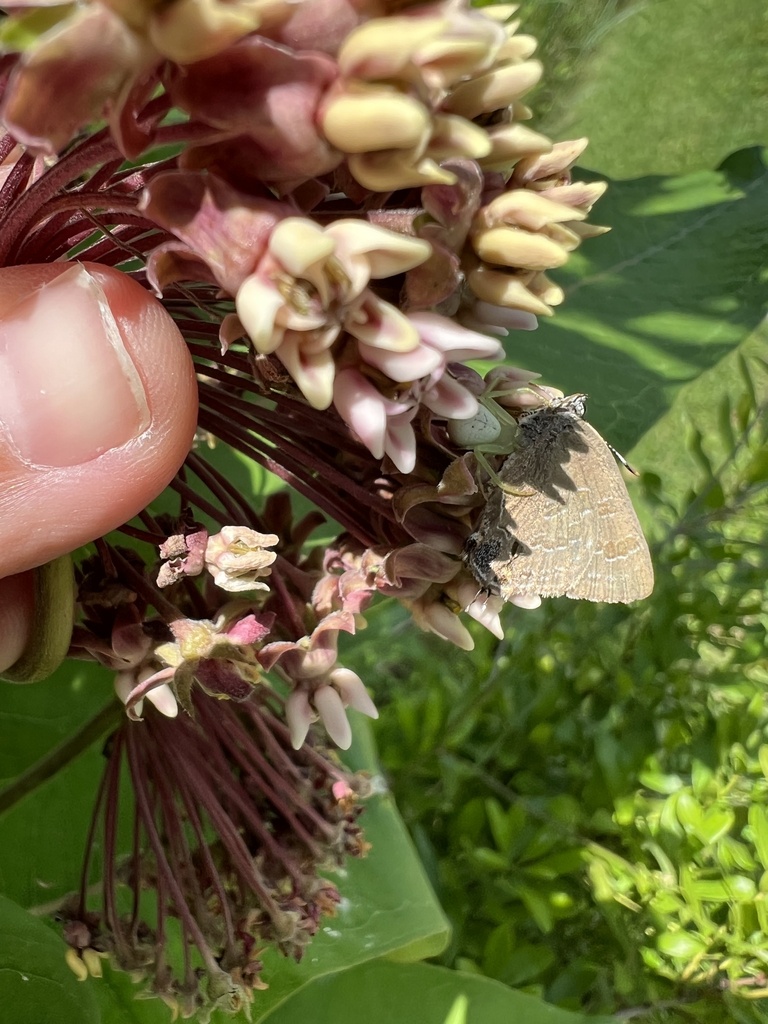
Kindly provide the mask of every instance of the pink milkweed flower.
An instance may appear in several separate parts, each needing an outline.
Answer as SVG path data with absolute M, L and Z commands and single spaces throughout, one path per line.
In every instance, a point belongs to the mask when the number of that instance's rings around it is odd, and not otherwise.
M 280 662 L 280 671 L 291 680 L 294 688 L 286 703 L 286 715 L 294 749 L 299 749 L 303 744 L 313 721 L 319 716 L 333 741 L 344 750 L 351 744 L 352 734 L 343 708 L 350 706 L 372 718 L 378 718 L 378 713 L 362 682 L 355 673 L 337 664 L 337 646 L 339 630 L 355 633 L 354 615 L 347 611 L 329 613 L 316 627 L 311 634 L 296 641 L 278 641 L 265 645 L 259 655 L 260 662 L 267 671 Z
M 237 617 L 243 606 L 234 603 L 221 610 L 215 621 L 180 618 L 169 625 L 176 640 L 155 646 L 154 656 L 167 666 L 140 680 L 123 700 L 130 718 L 134 716 L 136 706 L 155 689 L 172 681 L 176 696 L 184 708 L 191 714 L 191 694 L 193 685 L 196 681 L 209 695 L 242 701 L 250 696 L 261 675 L 254 648 L 269 634 L 273 616 L 248 614 Z
M 263 534 L 249 528 L 240 526 L 225 526 L 219 533 L 209 538 L 205 552 L 205 565 L 218 587 L 230 592 L 258 590 L 268 591 L 270 587 L 259 578 L 271 576 L 271 566 L 277 557 L 275 551 L 265 550 L 279 542 L 277 534 Z
M 496 595 L 490 595 L 478 589 L 478 583 L 473 580 L 464 580 L 455 587 L 451 595 L 466 614 L 473 618 L 501 641 L 504 637 L 504 631 L 500 621 L 499 614 L 504 604 L 504 599 Z
M 367 287 L 370 280 L 402 273 L 428 258 L 429 244 L 359 220 L 339 220 L 324 229 L 305 218 L 291 217 L 280 222 L 273 230 L 267 248 L 254 273 L 242 283 L 236 294 L 236 311 L 257 352 L 277 355 L 313 408 L 325 409 L 332 403 L 335 360 L 332 347 L 343 332 L 371 347 L 400 353 L 418 347 L 418 334 L 406 316 Z
M 360 677 L 349 669 L 338 667 L 330 672 L 325 683 L 310 690 L 305 683 L 296 687 L 286 702 L 286 718 L 289 728 L 293 748 L 299 750 L 304 743 L 312 723 L 318 719 L 322 722 L 329 736 L 338 747 L 345 750 L 350 747 L 352 740 L 351 727 L 344 708 L 349 706 L 373 719 L 378 718 L 378 712 Z
M 476 397 L 448 372 L 449 363 L 478 358 L 499 359 L 503 357 L 503 348 L 496 339 L 463 328 L 447 318 L 433 313 L 413 313 L 407 318 L 419 337 L 417 345 L 405 351 L 397 351 L 362 343 L 357 344 L 361 365 L 338 370 L 335 378 L 333 401 L 336 410 L 376 458 L 389 457 L 401 473 L 412 473 L 416 463 L 416 438 L 412 423 L 420 404 L 441 418 L 452 419 L 470 418 L 477 413 L 478 405 Z M 384 393 L 362 372 L 365 364 L 388 376 L 393 383 L 391 396 Z M 408 384 L 400 389 L 394 384 Z
M 201 61 L 172 69 L 166 84 L 174 104 L 188 112 L 195 120 L 211 127 L 210 137 L 190 147 L 184 157 L 185 166 L 197 168 L 208 167 L 241 184 L 250 181 L 288 184 L 314 178 L 333 170 L 342 161 L 342 154 L 325 138 L 318 125 L 318 106 L 339 73 L 334 61 L 323 53 L 295 51 L 253 34 Z
M 156 675 L 151 667 L 145 667 L 139 671 L 133 670 L 124 670 L 117 673 L 114 681 L 115 691 L 120 700 L 127 705 L 129 699 L 135 688 Z M 176 717 L 178 713 L 178 703 L 171 687 L 168 683 L 163 683 L 147 691 L 147 698 L 165 717 Z M 129 717 L 135 720 L 140 720 L 143 706 L 143 699 L 134 702 L 129 712 Z
M 388 456 L 399 471 L 406 474 L 412 472 L 416 463 L 416 437 L 411 423 L 417 411 L 417 404 L 411 397 L 403 400 L 388 398 L 366 377 L 358 369 L 350 367 L 339 371 L 335 376 L 333 398 L 334 407 L 376 459 Z
M 436 584 L 419 598 L 407 603 L 417 625 L 425 631 L 434 633 L 463 650 L 470 651 L 474 649 L 474 641 L 471 635 L 460 619 L 458 613 L 458 606 L 454 609 L 447 600 L 441 587 Z
M 321 109 L 321 122 L 326 136 L 348 156 L 348 170 L 364 188 L 382 192 L 432 183 L 451 183 L 455 176 L 442 166 L 447 156 L 463 155 L 473 159 L 489 155 L 492 147 L 483 129 L 468 119 L 445 110 L 446 95 L 461 81 L 487 70 L 505 42 L 505 29 L 477 12 L 460 10 L 454 3 L 442 3 L 405 11 L 399 16 L 374 18 L 350 32 L 337 52 L 340 78 Z

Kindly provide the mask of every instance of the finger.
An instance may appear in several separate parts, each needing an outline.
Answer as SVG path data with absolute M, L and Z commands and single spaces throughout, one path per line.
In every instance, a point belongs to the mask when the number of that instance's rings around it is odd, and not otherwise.
M 34 610 L 32 573 L 24 573 L 0 580 L 0 673 L 18 661 L 28 644 L 31 637 Z
M 146 290 L 119 271 L 94 265 L 50 264 L 9 268 L 0 271 L 0 578 L 39 565 L 110 531 L 133 516 L 158 495 L 176 472 L 190 448 L 197 417 L 197 390 L 191 358 L 181 335 L 166 311 Z

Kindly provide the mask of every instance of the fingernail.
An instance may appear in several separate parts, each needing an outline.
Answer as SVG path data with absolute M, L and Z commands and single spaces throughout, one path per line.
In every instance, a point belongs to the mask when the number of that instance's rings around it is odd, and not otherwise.
M 111 449 L 120 447 L 149 427 L 150 416 L 144 387 L 98 281 L 81 266 L 75 265 L 21 301 L 4 316 L 0 328 L 0 422 L 21 459 L 34 466 L 63 467 L 89 462 Z

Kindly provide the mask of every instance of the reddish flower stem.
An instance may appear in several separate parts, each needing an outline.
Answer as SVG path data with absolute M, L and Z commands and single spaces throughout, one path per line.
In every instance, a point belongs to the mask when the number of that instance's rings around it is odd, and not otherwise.
M 286 560 L 278 557 L 275 564 L 281 571 L 272 573 L 270 580 L 273 591 L 279 597 L 286 623 L 292 632 L 292 638 L 297 639 L 305 634 L 305 627 L 296 609 L 294 602 L 283 578 L 283 572 L 291 566 Z
M 23 153 L 13 165 L 0 190 L 0 214 L 5 230 L 5 220 L 17 199 L 18 195 L 24 188 L 34 168 L 34 158 L 27 153 Z M 4 149 L 8 140 L 12 141 L 11 150 L 15 147 L 15 141 L 5 134 L 3 141 Z
M 140 815 L 154 855 L 158 879 L 162 879 L 173 899 L 175 911 L 178 915 L 184 929 L 192 938 L 208 970 L 218 974 L 219 968 L 200 928 L 190 912 L 183 894 L 165 856 L 163 844 L 154 821 L 154 815 L 149 798 L 138 745 L 139 741 L 134 730 L 129 729 L 127 733 L 128 762 L 137 804 L 137 810 Z
M 205 920 L 206 902 L 199 881 L 199 877 L 193 866 L 194 856 L 181 821 L 175 795 L 168 781 L 173 775 L 163 769 L 163 748 L 159 747 L 155 754 L 161 763 L 153 774 L 154 787 L 158 797 L 160 814 L 163 824 L 165 853 L 171 870 L 176 878 L 181 880 L 188 905 L 193 902 L 192 911 L 197 919 Z
M 300 784 L 302 776 L 296 760 L 286 755 L 285 747 L 280 744 L 266 722 L 267 717 L 273 722 L 280 721 L 263 707 L 257 713 L 255 708 L 248 702 L 242 706 L 245 713 L 258 730 L 265 748 L 271 755 L 275 762 L 281 764 L 281 769 L 286 775 L 290 775 Z M 300 753 L 294 752 L 294 758 L 304 757 L 309 748 L 305 746 Z M 330 765 L 323 761 L 324 771 L 328 771 Z M 289 734 L 286 729 L 285 741 L 289 743 Z
M 124 935 L 119 913 L 117 908 L 114 866 L 116 862 L 116 850 L 117 828 L 119 816 L 120 766 L 122 759 L 124 731 L 120 729 L 116 734 L 113 748 L 109 757 L 114 759 L 115 766 L 108 774 L 108 781 L 104 813 L 104 848 L 103 897 L 104 919 L 114 935 L 115 944 L 119 952 L 124 955 L 130 949 Z
M 114 159 L 119 155 L 109 133 L 106 128 L 76 145 L 51 168 L 10 204 L 3 218 L 3 232 L 0 238 L 0 265 L 7 265 L 16 262 L 14 256 L 18 244 L 22 244 L 26 234 L 28 224 L 35 219 L 36 213 L 44 203 L 55 196 L 70 183 L 95 165 Z
M 202 482 L 220 502 L 227 516 L 227 522 L 231 524 L 245 524 L 264 533 L 264 527 L 256 513 L 240 496 L 236 489 L 212 466 L 208 464 L 194 452 L 190 452 L 186 460 L 186 465 Z
M 265 796 L 292 827 L 297 836 L 303 841 L 314 858 L 320 859 L 322 854 L 321 848 L 303 825 L 286 800 L 296 806 L 299 812 L 313 820 L 313 824 L 329 837 L 333 831 L 327 823 L 312 813 L 312 809 L 298 798 L 298 791 L 282 784 L 279 776 L 258 753 L 251 741 L 236 719 L 227 723 L 227 731 L 223 730 L 221 720 L 215 715 L 207 715 L 207 727 L 217 734 L 221 744 L 228 749 L 232 757 L 255 783 L 257 789 Z M 236 734 L 250 748 L 247 756 L 243 749 L 232 740 Z M 300 871 L 293 876 L 298 883 Z M 280 847 L 275 845 L 273 852 L 278 853 Z
M 120 576 L 123 581 L 130 583 L 145 600 L 154 607 L 166 622 L 172 622 L 179 618 L 180 613 L 176 606 L 168 600 L 138 571 L 115 548 L 110 548 L 110 552 Z
M 84 920 L 86 913 L 86 903 L 90 870 L 93 853 L 97 826 L 106 795 L 108 784 L 108 777 L 112 766 L 109 761 L 102 774 L 86 838 L 85 853 L 81 870 L 78 910 L 78 917 Z M 115 743 L 115 733 L 110 742 Z
M 211 517 L 214 521 L 220 525 L 226 525 L 227 521 L 227 517 L 225 511 L 218 508 L 203 498 L 188 484 L 177 475 L 170 484 L 169 487 L 178 493 L 186 503 Z
M 283 721 L 277 718 L 264 708 L 259 715 L 253 713 L 253 709 L 245 703 L 244 708 L 264 737 L 268 736 L 272 743 L 276 743 L 276 736 L 281 738 L 286 747 L 290 746 L 290 731 Z M 341 768 L 337 768 L 310 745 L 305 744 L 301 749 L 301 753 L 304 759 L 312 763 L 326 774 L 338 780 L 344 780 L 344 773 Z
M 225 403 L 213 400 L 201 390 L 201 408 L 199 422 L 222 440 L 274 472 L 315 504 L 323 508 L 365 546 L 375 543 L 375 539 L 359 518 L 360 503 L 355 507 L 345 499 L 355 495 L 364 508 L 380 504 L 375 495 L 309 452 L 308 447 L 301 449 L 263 424 L 258 425 L 258 434 L 247 439 L 231 428 L 233 423 L 243 427 L 242 418 L 232 411 L 225 413 Z M 386 506 L 375 510 L 386 515 Z M 245 430 L 256 429 L 246 424 Z M 271 444 L 262 443 L 262 437 Z
M 178 787 L 178 793 L 184 805 L 188 820 L 192 828 L 198 843 L 198 851 L 207 869 L 211 885 L 214 889 L 219 900 L 225 924 L 226 944 L 228 950 L 234 950 L 236 943 L 232 913 L 230 902 L 211 854 L 208 842 L 205 837 L 201 819 L 198 810 L 198 804 L 188 787 L 181 783 Z
M 174 773 L 181 785 L 188 785 L 200 800 L 241 877 L 259 898 L 263 907 L 274 921 L 278 922 L 282 913 L 253 866 L 253 858 L 240 833 L 235 827 L 230 816 L 223 811 L 220 805 L 221 794 L 236 803 L 241 803 L 245 818 L 256 818 L 257 835 L 263 830 L 263 824 L 251 812 L 247 801 L 241 798 L 236 788 L 231 785 L 231 778 L 212 776 L 210 764 L 210 748 L 197 749 L 193 758 L 181 759 L 179 737 L 173 736 L 173 746 L 167 748 L 168 761 L 174 765 Z M 212 789 L 209 779 L 209 772 L 212 781 L 216 780 L 217 790 Z M 206 776 L 201 770 L 205 764 Z
M 131 538 L 145 542 L 155 548 L 164 542 L 166 538 L 165 534 L 161 530 L 157 533 L 152 533 L 127 524 L 125 524 L 119 528 L 120 532 Z
M 141 839 L 141 826 L 140 817 L 134 812 L 133 818 L 131 863 L 132 883 L 132 893 L 133 899 L 132 903 L 130 929 L 131 938 L 134 943 L 137 939 L 140 916 L 140 881 Z

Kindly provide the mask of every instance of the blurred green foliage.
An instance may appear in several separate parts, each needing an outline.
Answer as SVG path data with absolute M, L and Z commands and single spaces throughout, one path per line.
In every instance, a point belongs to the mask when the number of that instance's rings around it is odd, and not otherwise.
M 530 98 L 535 127 L 556 138 L 588 136 L 591 142 L 584 164 L 614 178 L 633 178 L 647 174 L 679 174 L 716 166 L 733 150 L 765 143 L 768 106 L 768 7 L 763 0 L 521 0 L 518 13 L 524 29 L 539 39 L 538 55 L 547 69 L 543 81 Z

